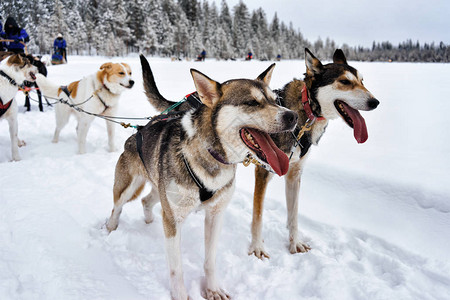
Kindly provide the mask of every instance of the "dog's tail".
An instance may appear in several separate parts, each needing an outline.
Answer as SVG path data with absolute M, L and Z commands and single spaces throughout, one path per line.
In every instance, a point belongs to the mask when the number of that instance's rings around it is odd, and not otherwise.
M 61 98 L 61 87 L 53 83 L 44 76 L 44 75 L 40 74 L 36 74 L 36 83 L 38 86 L 43 95 L 48 97 L 51 98 L 57 99 Z
M 176 103 L 172 101 L 168 100 L 161 95 L 156 85 L 152 71 L 148 62 L 146 58 L 141 54 L 140 57 L 141 64 L 143 77 L 143 82 L 145 93 L 148 99 L 152 106 L 160 112 L 164 111 Z

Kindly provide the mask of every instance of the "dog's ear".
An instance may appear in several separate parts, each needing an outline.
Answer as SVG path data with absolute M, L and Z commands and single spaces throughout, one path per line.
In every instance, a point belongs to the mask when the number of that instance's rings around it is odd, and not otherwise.
M 14 65 L 23 67 L 25 63 L 23 58 L 22 56 L 18 54 L 13 54 L 15 55 L 10 56 L 7 62 L 8 65 L 12 66 Z
M 337 49 L 334 54 L 333 57 L 333 62 L 337 64 L 343 64 L 347 65 L 347 61 L 344 53 L 341 49 Z
M 307 74 L 312 76 L 315 74 L 316 74 L 320 73 L 323 67 L 322 63 L 314 56 L 308 48 L 305 48 L 305 62 L 307 70 Z
M 200 72 L 192 68 L 190 71 L 193 78 L 196 89 L 203 104 L 204 104 L 211 109 L 221 96 L 220 86 L 221 87 L 220 83 L 216 82 Z
M 263 81 L 265 84 L 269 85 L 270 83 L 273 71 L 276 64 L 274 62 L 273 64 L 269 66 L 266 70 L 257 77 L 257 80 Z
M 105 63 L 100 66 L 100 70 L 106 70 L 112 68 L 112 63 L 110 62 L 106 62 L 108 63 Z

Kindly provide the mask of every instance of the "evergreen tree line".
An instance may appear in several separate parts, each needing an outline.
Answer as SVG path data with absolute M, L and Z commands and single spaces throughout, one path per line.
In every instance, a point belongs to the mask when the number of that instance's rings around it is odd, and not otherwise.
M 90 55 L 122 56 L 131 53 L 141 52 L 147 55 L 167 56 L 181 58 L 194 58 L 205 48 L 208 58 L 229 59 L 241 59 L 251 50 L 255 59 L 272 60 L 279 54 L 284 59 L 293 59 L 304 58 L 304 48 L 309 47 L 320 59 L 330 59 L 336 48 L 342 48 L 349 59 L 367 61 L 395 61 L 450 62 L 450 47 L 441 42 L 437 44 L 422 44 L 408 40 L 396 46 L 389 42 L 373 43 L 371 48 L 358 46 L 354 47 L 345 44 L 338 46 L 330 37 L 324 41 L 320 38 L 312 43 L 305 39 L 299 30 L 279 19 L 276 13 L 270 22 L 262 8 L 250 11 L 242 0 L 230 10 L 226 0 L 222 0 L 220 7 L 206 0 L 43 0 L 9 0 L 0 2 L 0 13 L 5 18 L 12 15 L 29 33 L 31 40 L 28 46 L 29 52 L 39 54 L 47 54 L 51 52 L 54 39 L 59 31 L 67 41 L 69 54 Z

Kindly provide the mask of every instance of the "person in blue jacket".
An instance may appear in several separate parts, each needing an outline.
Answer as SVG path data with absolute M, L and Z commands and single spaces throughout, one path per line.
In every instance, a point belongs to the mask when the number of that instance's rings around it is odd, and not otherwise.
M 61 33 L 59 33 L 54 41 L 54 46 L 53 44 L 54 49 L 54 53 L 57 54 L 61 55 L 67 63 L 66 48 L 66 42 Z
M 25 43 L 29 42 L 29 37 L 25 29 L 19 27 L 17 23 L 13 17 L 8 17 L 5 23 L 4 27 L 4 31 L 2 34 L 2 39 L 13 40 L 9 42 L 4 42 L 3 45 L 7 50 L 16 53 L 24 53 Z
M 3 32 L 2 17 L 0 14 L 0 39 L 2 39 L 4 33 Z M 4 50 L 3 43 L 4 42 L 0 42 L 0 51 L 3 51 Z

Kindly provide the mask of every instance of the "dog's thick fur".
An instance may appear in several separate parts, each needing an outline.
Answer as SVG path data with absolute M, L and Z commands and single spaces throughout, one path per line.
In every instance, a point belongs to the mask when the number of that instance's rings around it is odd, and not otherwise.
M 243 131 L 260 134 L 270 139 L 269 134 L 293 129 L 297 120 L 296 114 L 275 104 L 275 95 L 268 87 L 274 64 L 255 80 L 237 79 L 220 84 L 195 70 L 191 72 L 199 96 L 204 105 L 196 110 L 192 109 L 180 114 L 181 118 L 149 124 L 138 132 L 142 137 L 142 161 L 137 148 L 137 134 L 130 137 L 125 144 L 125 148 L 116 165 L 114 189 L 114 207 L 110 218 L 107 223 L 107 230 L 112 231 L 117 228 L 123 205 L 137 197 L 147 181 L 151 183 L 152 191 L 142 199 L 146 224 L 153 221 L 152 207 L 159 201 L 161 202 L 163 223 L 167 256 L 170 273 L 170 288 L 172 298 L 186 300 L 188 296 L 183 281 L 180 246 L 181 239 L 180 234 L 182 224 L 189 213 L 198 209 L 205 209 L 205 261 L 204 266 L 206 281 L 204 296 L 208 299 L 229 299 L 229 295 L 219 286 L 215 273 L 216 247 L 224 211 L 234 191 L 236 164 L 242 162 L 249 153 L 258 154 L 249 141 L 244 142 Z M 202 202 L 199 188 L 194 182 L 194 177 L 189 174 L 189 168 L 205 187 L 214 193 L 210 199 Z M 287 161 L 282 172 L 287 172 Z M 281 150 L 274 149 L 282 154 Z
M 307 48 L 305 52 L 306 62 L 306 72 L 304 81 L 294 80 L 285 85 L 281 90 L 276 91 L 279 96 L 279 101 L 286 107 L 299 113 L 298 128 L 304 125 L 308 118 L 301 101 L 301 90 L 306 85 L 309 95 L 312 110 L 318 116 L 322 116 L 326 120 L 318 120 L 312 126 L 311 131 L 306 132 L 301 142 L 305 148 L 297 147 L 290 161 L 289 170 L 285 178 L 285 188 L 287 208 L 287 225 L 289 232 L 289 250 L 292 254 L 310 250 L 309 246 L 298 238 L 298 205 L 301 176 L 305 162 L 311 149 L 310 144 L 317 145 L 327 126 L 329 120 L 337 118 L 341 116 L 350 127 L 359 126 L 359 128 L 354 128 L 355 139 L 360 143 L 364 143 L 367 138 L 364 121 L 357 110 L 369 111 L 376 108 L 379 103 L 369 91 L 364 87 L 362 75 L 355 69 L 348 65 L 344 53 L 339 49 L 334 52 L 333 63 L 323 65 Z M 248 254 L 253 254 L 260 258 L 269 257 L 263 246 L 262 225 L 263 203 L 267 185 L 272 175 L 261 167 L 255 167 L 255 183 L 252 228 L 252 240 Z M 282 134 L 271 135 L 274 141 L 285 153 L 290 153 L 294 142 L 292 135 Z M 351 114 L 353 118 L 360 119 L 353 124 L 347 113 Z
M 287 226 L 289 230 L 289 252 L 294 253 L 309 251 L 310 247 L 298 238 L 298 201 L 301 176 L 304 165 L 310 151 L 310 144 L 317 145 L 327 126 L 329 120 L 334 119 L 341 116 L 351 127 L 355 124 L 349 123 L 348 116 L 344 116 L 338 111 L 337 107 L 351 111 L 353 116 L 359 115 L 358 127 L 355 131 L 355 137 L 358 142 L 363 142 L 367 139 L 364 121 L 356 110 L 371 110 L 376 108 L 379 103 L 368 90 L 363 86 L 361 74 L 355 69 L 348 65 L 344 53 L 339 49 L 335 52 L 332 63 L 324 65 L 306 48 L 305 53 L 307 71 L 304 81 L 294 80 L 285 85 L 281 90 L 277 90 L 278 100 L 282 105 L 298 113 L 299 117 L 297 127 L 301 128 L 306 122 L 308 118 L 301 101 L 301 90 L 306 84 L 311 99 L 310 103 L 312 109 L 317 115 L 323 116 L 326 120 L 318 120 L 313 125 L 311 131 L 305 133 L 301 141 L 304 148 L 297 147 L 289 163 L 289 171 L 285 177 L 287 212 Z M 254 204 L 252 226 L 252 240 L 249 250 L 249 254 L 253 254 L 260 258 L 269 257 L 264 248 L 262 236 L 262 226 L 263 204 L 267 185 L 273 175 L 261 167 L 256 167 L 255 174 Z M 160 112 L 176 103 L 166 99 L 161 95 L 156 87 L 153 75 L 148 68 L 143 68 L 144 84 L 147 96 L 151 102 Z M 291 133 L 272 134 L 271 136 L 277 146 L 289 156 L 295 141 Z M 181 110 L 189 108 L 189 103 L 185 102 L 177 108 Z
M 72 82 L 67 87 L 70 93 L 70 97 L 68 97 L 61 87 L 50 82 L 46 77 L 38 74 L 36 82 L 45 96 L 51 97 L 57 99 L 63 99 L 90 113 L 109 116 L 115 116 L 118 108 L 118 102 L 122 92 L 133 87 L 134 83 L 129 65 L 125 63 L 113 63 L 109 62 L 101 65 L 100 70 L 78 81 Z M 58 143 L 60 132 L 67 123 L 71 114 L 75 115 L 78 122 L 77 129 L 78 153 L 82 154 L 86 152 L 86 138 L 91 123 L 95 117 L 82 112 L 79 112 L 67 105 L 62 103 L 55 104 L 56 127 L 52 143 Z M 114 139 L 115 125 L 114 123 L 106 121 L 109 150 L 112 152 L 116 150 Z
M 9 108 L 0 118 L 0 120 L 5 119 L 8 121 L 9 125 L 10 136 L 11 142 L 12 160 L 17 161 L 21 159 L 18 148 L 25 145 L 25 142 L 18 138 L 18 123 L 17 119 L 18 107 L 14 98 L 18 90 L 18 85 L 22 85 L 25 80 L 33 82 L 35 79 L 35 75 L 38 71 L 36 67 L 31 63 L 33 58 L 31 55 L 19 54 L 14 54 L 4 58 L 0 63 L 0 70 L 7 74 L 10 78 L 14 80 L 17 85 L 13 85 L 5 76 L 0 76 L 0 98 L 3 105 L 12 100 Z

